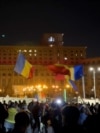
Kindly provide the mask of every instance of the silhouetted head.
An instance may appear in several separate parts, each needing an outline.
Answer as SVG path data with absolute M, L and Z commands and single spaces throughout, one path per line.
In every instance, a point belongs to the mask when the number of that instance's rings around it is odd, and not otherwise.
M 78 123 L 78 118 L 79 120 L 80 113 L 77 107 L 73 106 L 65 106 L 67 107 L 63 108 L 62 112 L 63 120 L 64 124 L 70 125 L 74 125 Z
M 18 113 L 17 113 L 15 117 L 15 125 L 18 127 L 27 127 L 29 124 L 29 117 L 27 113 L 23 111 Z

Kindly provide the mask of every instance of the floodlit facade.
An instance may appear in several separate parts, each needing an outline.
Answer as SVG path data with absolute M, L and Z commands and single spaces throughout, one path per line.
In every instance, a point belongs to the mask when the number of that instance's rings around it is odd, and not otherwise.
M 18 96 L 18 97 L 27 95 L 28 96 L 33 97 L 38 91 L 38 93 L 43 92 L 47 97 L 62 96 L 63 94 L 63 89 L 66 89 L 68 93 L 67 94 L 68 97 L 80 95 L 83 96 L 83 83 L 81 79 L 80 80 L 75 82 L 78 88 L 79 88 L 78 93 L 79 91 L 78 95 L 71 87 L 70 85 L 68 88 L 68 82 L 65 80 L 60 80 L 62 81 L 55 80 L 55 77 L 53 73 L 48 69 L 48 65 L 60 63 L 58 64 L 64 64 L 69 66 L 81 64 L 84 66 L 84 70 L 85 76 L 84 74 L 85 83 L 84 81 L 85 89 L 85 93 L 86 97 L 92 97 L 94 96 L 93 89 L 94 84 L 93 79 L 93 73 L 89 71 L 89 68 L 92 67 L 95 69 L 95 76 L 96 80 L 95 87 L 97 93 L 96 97 L 99 97 L 100 93 L 100 77 L 99 70 L 97 73 L 96 67 L 97 69 L 100 65 L 100 58 L 97 58 L 87 59 L 86 54 L 87 47 L 83 47 L 75 46 L 76 47 L 68 46 L 64 45 L 63 40 L 63 34 L 55 33 L 51 33 L 49 34 L 44 34 L 41 39 L 39 44 L 33 45 L 27 45 L 27 44 L 20 46 L 22 45 L 10 46 L 0 46 L 0 95 L 3 96 L 9 95 L 10 96 Z M 34 73 L 32 78 L 31 79 L 27 79 L 15 72 L 14 71 L 14 67 L 16 63 L 17 57 L 19 52 L 22 52 L 25 56 L 26 59 L 33 65 L 34 69 Z

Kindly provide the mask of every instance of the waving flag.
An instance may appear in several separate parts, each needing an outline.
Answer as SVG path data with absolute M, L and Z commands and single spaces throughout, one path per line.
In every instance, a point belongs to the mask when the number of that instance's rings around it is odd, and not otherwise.
M 56 74 L 70 75 L 70 71 L 69 68 L 66 68 L 68 67 L 62 64 L 56 64 L 54 65 L 49 65 L 48 68 L 49 70 Z
M 81 65 L 76 65 L 78 66 L 71 67 L 70 70 L 70 79 L 76 81 L 74 80 L 79 80 L 81 77 L 82 79 L 82 77 L 84 74 L 83 70 L 83 66 Z
M 33 77 L 33 73 L 34 69 L 32 65 L 33 64 L 31 64 L 27 61 L 22 53 L 19 53 L 16 63 L 15 68 L 14 66 L 14 71 L 18 73 L 19 74 L 20 74 L 26 78 L 32 78 Z

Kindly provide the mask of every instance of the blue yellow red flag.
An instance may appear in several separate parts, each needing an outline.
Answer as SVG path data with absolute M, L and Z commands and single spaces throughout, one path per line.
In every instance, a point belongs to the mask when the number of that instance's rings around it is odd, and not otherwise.
M 31 63 L 30 65 L 30 62 L 26 60 L 25 56 L 20 52 L 17 59 L 14 69 L 14 71 L 23 76 L 26 78 L 32 78 L 33 77 L 33 73 L 34 69 L 32 65 Z

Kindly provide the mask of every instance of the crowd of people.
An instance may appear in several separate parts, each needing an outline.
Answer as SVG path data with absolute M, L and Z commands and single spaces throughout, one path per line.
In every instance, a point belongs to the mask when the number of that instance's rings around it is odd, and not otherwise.
M 25 100 L 23 101 L 18 101 L 12 102 L 14 101 L 10 101 L 7 103 L 4 101 L 0 103 L 0 133 L 63 133 L 75 131 L 74 132 L 88 133 L 94 131 L 98 131 L 100 127 L 99 125 L 100 121 L 100 104 L 98 103 L 93 104 L 87 103 L 69 103 L 62 101 L 61 103 L 57 103 L 56 100 L 52 101 L 53 102 L 40 103 L 37 101 L 32 100 L 31 102 L 27 104 Z

